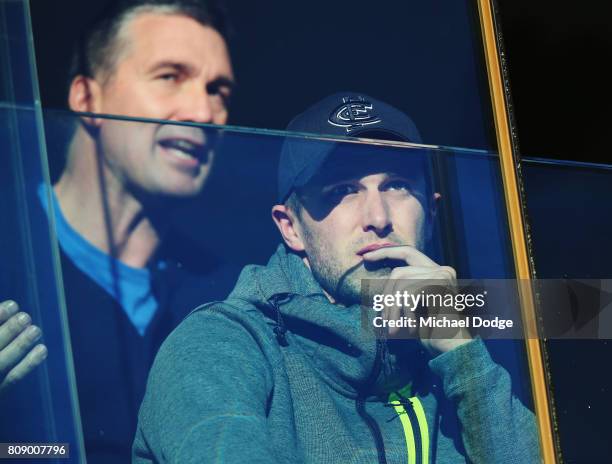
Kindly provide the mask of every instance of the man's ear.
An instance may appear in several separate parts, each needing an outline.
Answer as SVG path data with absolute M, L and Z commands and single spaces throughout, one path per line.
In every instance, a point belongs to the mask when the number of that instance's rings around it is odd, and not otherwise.
M 288 208 L 284 205 L 279 204 L 272 207 L 272 218 L 279 230 L 287 246 L 294 251 L 299 252 L 304 251 L 304 244 L 301 237 L 301 233 L 299 224 L 296 219 L 295 214 Z
M 81 112 L 100 113 L 102 105 L 102 89 L 96 80 L 82 75 L 78 75 L 71 82 L 68 98 L 69 107 L 72 111 Z M 94 118 L 82 118 L 89 124 L 99 126 L 99 120 Z

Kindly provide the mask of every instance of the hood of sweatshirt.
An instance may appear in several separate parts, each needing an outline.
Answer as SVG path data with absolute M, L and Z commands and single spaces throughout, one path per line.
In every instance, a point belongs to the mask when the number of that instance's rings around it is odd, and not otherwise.
M 228 298 L 228 302 L 233 299 L 244 300 L 257 307 L 264 315 L 267 323 L 273 327 L 278 343 L 286 348 L 298 349 L 307 356 L 314 367 L 332 388 L 349 397 L 381 395 L 405 385 L 411 381 L 405 376 L 411 369 L 399 369 L 399 359 L 384 340 L 377 339 L 372 331 L 362 324 L 362 308 L 358 305 L 347 307 L 331 303 L 310 271 L 299 256 L 291 252 L 283 245 L 279 245 L 266 266 L 251 265 L 244 268 L 234 290 Z M 413 359 L 422 357 L 423 351 L 419 343 L 412 340 L 402 340 L 401 358 Z M 403 377 L 398 377 L 401 370 Z

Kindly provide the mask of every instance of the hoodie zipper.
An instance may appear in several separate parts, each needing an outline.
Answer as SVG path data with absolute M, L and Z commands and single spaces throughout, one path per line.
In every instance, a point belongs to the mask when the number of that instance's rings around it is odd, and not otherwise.
M 287 331 L 282 314 L 280 307 L 280 304 L 285 301 L 290 297 L 288 293 L 274 294 L 268 301 L 274 312 L 274 315 L 276 322 L 273 328 L 274 333 L 280 346 L 284 347 L 288 346 L 288 343 L 286 335 Z
M 427 423 L 423 407 L 418 397 L 407 398 L 399 392 L 397 393 L 391 393 L 389 397 L 389 404 L 391 404 L 398 415 L 403 429 L 406 441 L 408 464 L 417 464 L 417 462 L 424 464 L 429 464 L 429 435 Z

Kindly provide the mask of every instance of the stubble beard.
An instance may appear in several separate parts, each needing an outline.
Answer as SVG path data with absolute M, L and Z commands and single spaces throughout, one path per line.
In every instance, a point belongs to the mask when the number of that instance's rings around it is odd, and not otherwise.
M 321 286 L 336 302 L 345 306 L 360 304 L 361 298 L 362 279 L 375 279 L 388 277 L 395 266 L 387 260 L 376 263 L 366 263 L 361 261 L 350 267 L 343 266 L 340 258 L 331 253 L 331 247 L 315 239 L 310 234 L 307 239 L 309 243 L 307 255 L 311 271 L 315 279 Z

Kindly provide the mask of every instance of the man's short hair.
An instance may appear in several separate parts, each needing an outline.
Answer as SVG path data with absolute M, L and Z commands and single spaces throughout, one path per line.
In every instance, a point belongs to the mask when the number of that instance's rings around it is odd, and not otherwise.
M 284 205 L 294 213 L 299 218 L 301 218 L 301 213 L 303 206 L 298 194 L 294 189 L 289 195 L 285 201 Z
M 222 0 L 115 0 L 86 28 L 84 33 L 80 36 L 74 48 L 68 79 L 68 85 L 78 74 L 90 77 L 102 76 L 104 80 L 114 71 L 121 48 L 121 36 L 126 26 L 137 16 L 144 13 L 175 14 L 183 15 L 191 18 L 203 25 L 211 27 L 218 31 L 226 40 L 230 34 L 230 27 L 225 6 Z

